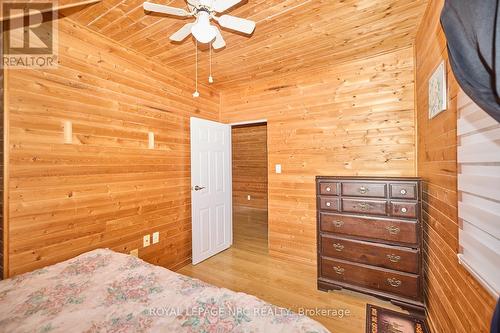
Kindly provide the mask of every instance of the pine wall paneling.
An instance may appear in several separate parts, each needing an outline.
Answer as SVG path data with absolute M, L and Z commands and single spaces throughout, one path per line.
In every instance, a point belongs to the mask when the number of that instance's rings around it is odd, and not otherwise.
M 7 83 L 10 140 L 9 145 L 10 176 L 7 181 L 10 190 L 9 265 L 8 275 L 15 275 L 64 260 L 86 251 L 100 247 L 108 247 L 124 253 L 139 247 L 140 256 L 150 262 L 171 268 L 179 267 L 190 260 L 191 252 L 189 116 L 194 116 L 214 120 L 219 118 L 219 94 L 204 86 L 200 87 L 201 97 L 194 100 L 191 95 L 194 87 L 193 80 L 92 32 L 65 18 L 59 21 L 59 68 L 51 70 L 8 70 Z M 160 243 L 142 249 L 142 236 L 160 230 Z M 73 144 L 63 144 L 63 124 L 66 120 L 73 123 Z M 155 150 L 148 149 L 148 131 L 155 132 Z
M 73 10 L 83 10 L 103 0 L 46 0 L 42 1 L 36 0 L 9 0 L 8 3 L 19 3 L 23 4 L 27 2 L 34 2 L 32 3 L 41 2 L 51 2 L 54 4 L 51 8 L 52 11 L 58 11 L 66 13 Z M 25 14 L 18 14 L 4 13 L 2 8 L 0 11 L 0 21 L 4 21 L 8 19 L 13 19 L 22 17 Z
M 237 208 L 242 207 L 267 210 L 267 167 L 267 128 L 266 124 L 258 124 L 260 125 L 242 126 L 236 126 L 232 128 L 232 159 L 233 163 L 232 167 L 233 185 L 233 207 Z M 251 200 L 246 199 L 249 194 L 251 196 Z
M 259 119 L 267 119 L 268 143 L 268 189 L 269 239 L 270 253 L 275 256 L 312 264 L 316 262 L 316 224 L 315 175 L 415 176 L 414 83 L 413 48 L 409 47 L 396 51 L 361 60 L 357 60 L 327 67 L 320 67 L 312 71 L 291 73 L 248 82 L 222 90 L 221 115 L 223 122 L 231 123 Z M 274 164 L 282 164 L 283 174 L 274 174 Z
M 457 258 L 459 226 L 457 208 L 458 203 L 457 192 L 457 94 L 459 88 L 447 63 L 449 104 L 447 110 L 431 120 L 428 119 L 428 80 L 435 69 L 443 59 L 448 59 L 445 36 L 439 22 L 439 17 L 444 0 L 431 1 L 418 31 L 416 43 L 416 85 L 418 136 L 418 176 L 423 178 L 423 197 L 424 239 L 426 252 L 424 256 L 426 270 L 426 285 L 425 289 L 429 323 L 434 333 L 477 332 L 489 332 L 489 324 L 495 301 L 459 263 Z

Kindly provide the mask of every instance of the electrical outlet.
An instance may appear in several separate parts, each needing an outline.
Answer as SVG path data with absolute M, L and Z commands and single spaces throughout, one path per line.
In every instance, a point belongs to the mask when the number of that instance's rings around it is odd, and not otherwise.
M 251 199 L 251 195 L 247 195 L 247 200 L 250 201 Z
M 152 243 L 155 244 L 159 242 L 159 232 L 154 232 L 152 236 Z
M 130 255 L 135 256 L 133 257 L 137 257 L 139 256 L 138 251 L 138 249 L 135 249 L 130 251 Z
M 148 234 L 149 235 L 145 235 L 143 238 L 143 247 L 148 247 L 150 244 L 150 235 Z

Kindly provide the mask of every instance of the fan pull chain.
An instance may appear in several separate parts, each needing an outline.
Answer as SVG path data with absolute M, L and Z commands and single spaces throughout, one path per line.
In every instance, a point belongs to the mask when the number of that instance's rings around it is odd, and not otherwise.
M 212 43 L 210 43 L 209 48 L 209 73 L 210 71 L 208 81 L 210 84 L 214 82 L 214 80 L 212 74 Z
M 200 95 L 198 89 L 198 42 L 196 39 L 195 48 L 196 48 L 195 53 L 195 76 L 196 74 L 195 81 L 196 89 L 193 95 L 194 98 L 198 98 Z

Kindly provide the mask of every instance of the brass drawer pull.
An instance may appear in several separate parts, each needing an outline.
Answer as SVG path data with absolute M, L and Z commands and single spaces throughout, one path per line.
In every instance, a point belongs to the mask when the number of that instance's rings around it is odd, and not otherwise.
M 408 211 L 409 210 L 405 207 L 401 208 L 401 210 L 402 213 L 407 213 Z
M 362 194 L 366 194 L 369 190 L 369 189 L 363 186 L 359 188 L 358 191 Z
M 327 187 L 326 190 L 327 192 L 331 192 L 331 187 Z
M 336 274 L 341 275 L 343 275 L 345 271 L 345 269 L 338 266 L 334 267 L 333 268 Z
M 400 228 L 395 226 L 390 226 L 386 227 L 386 230 L 392 235 L 396 235 L 400 233 Z
M 338 228 L 341 228 L 344 224 L 344 222 L 339 220 L 337 220 L 333 222 L 334 226 Z
M 358 206 L 361 210 L 369 210 L 373 207 L 369 204 L 365 203 L 359 203 Z
M 339 243 L 334 243 L 333 246 L 334 247 L 336 251 L 341 252 L 343 252 L 341 251 L 345 248 L 344 245 L 343 245 Z
M 331 206 L 331 202 L 326 202 L 326 206 L 329 207 Z
M 389 278 L 386 280 L 389 285 L 393 287 L 396 287 L 397 288 L 401 286 L 402 283 L 403 282 L 395 278 Z
M 400 192 L 401 195 L 406 195 L 407 194 L 407 190 L 406 189 L 402 189 Z
M 397 255 L 392 254 L 388 254 L 387 257 L 390 261 L 394 263 L 398 263 L 401 259 L 401 257 Z

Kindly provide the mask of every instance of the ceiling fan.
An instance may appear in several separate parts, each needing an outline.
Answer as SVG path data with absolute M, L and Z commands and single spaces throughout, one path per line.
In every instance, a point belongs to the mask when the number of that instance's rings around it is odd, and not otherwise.
M 188 10 L 149 2 L 145 2 L 143 6 L 145 11 L 160 13 L 182 17 L 195 17 L 196 21 L 185 25 L 171 36 L 169 40 L 180 42 L 185 40 L 191 33 L 199 43 L 211 43 L 214 49 L 222 49 L 226 44 L 219 29 L 215 26 L 210 24 L 210 20 L 215 20 L 222 27 L 249 35 L 252 34 L 256 26 L 255 22 L 229 15 L 215 16 L 219 13 L 223 13 L 244 0 L 186 0 L 188 8 Z

